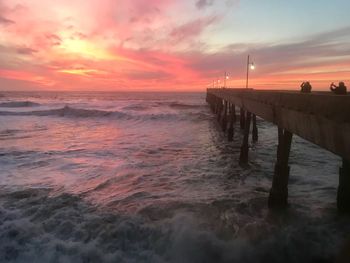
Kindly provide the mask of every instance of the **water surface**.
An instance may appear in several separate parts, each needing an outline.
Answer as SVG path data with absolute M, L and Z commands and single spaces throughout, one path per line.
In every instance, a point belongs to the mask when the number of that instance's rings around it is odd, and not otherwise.
M 277 140 L 277 127 L 258 119 L 259 141 L 251 144 L 249 167 L 238 166 L 238 159 L 242 133 L 236 124 L 234 142 L 228 142 L 205 102 L 205 93 L 102 93 L 6 92 L 0 102 L 0 262 L 322 262 L 332 262 L 349 234 L 349 218 L 338 214 L 336 208 L 336 196 L 340 158 L 295 136 L 290 159 L 291 171 L 289 191 L 290 208 L 284 212 L 274 212 L 267 209 L 268 192 L 271 187 Z

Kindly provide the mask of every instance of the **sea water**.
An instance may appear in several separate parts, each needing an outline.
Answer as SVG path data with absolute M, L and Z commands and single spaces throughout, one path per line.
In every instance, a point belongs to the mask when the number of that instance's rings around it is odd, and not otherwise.
M 250 143 L 249 164 L 243 167 L 238 164 L 239 153 L 242 140 L 242 132 L 236 124 L 234 141 L 229 143 L 205 101 L 205 93 L 139 93 L 73 92 L 2 92 L 0 99 L 0 262 L 240 262 L 333 262 L 349 236 L 349 218 L 336 212 L 336 196 L 340 158 L 296 136 L 293 141 L 290 159 L 289 208 L 284 211 L 270 211 L 267 207 L 267 200 L 272 181 L 277 145 L 277 127 L 258 118 L 259 139 L 258 143 Z

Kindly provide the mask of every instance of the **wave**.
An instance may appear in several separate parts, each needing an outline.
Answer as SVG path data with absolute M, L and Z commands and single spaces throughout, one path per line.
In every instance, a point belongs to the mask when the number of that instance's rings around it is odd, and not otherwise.
M 193 109 L 200 108 L 206 105 L 199 105 L 191 104 L 187 104 L 175 102 L 169 104 L 169 107 L 179 109 Z
M 0 103 L 0 107 L 12 108 L 21 107 L 33 107 L 40 106 L 40 104 L 38 103 L 33 102 L 29 101 L 14 101 L 10 102 L 6 102 Z
M 119 111 L 110 111 L 90 109 L 73 108 L 66 105 L 65 107 L 57 109 L 44 110 L 36 111 L 18 112 L 10 111 L 0 111 L 0 116 L 48 116 L 69 117 L 84 118 L 88 118 L 109 117 L 119 119 L 127 119 L 147 121 L 148 120 L 185 120 L 189 118 L 192 120 L 201 120 L 204 118 L 208 118 L 207 114 L 197 113 L 184 114 L 160 112 L 158 113 L 132 114 L 126 113 Z
M 125 110 L 139 111 L 143 111 L 149 109 L 149 106 L 143 105 L 129 105 L 122 108 Z
M 206 105 L 187 104 L 173 101 L 174 102 L 156 102 L 149 105 L 141 104 L 135 104 L 126 106 L 123 108 L 124 110 L 141 111 L 147 110 L 151 108 L 166 107 L 167 107 L 179 110 L 195 109 L 199 109 L 206 106 Z
M 113 111 L 94 110 L 86 109 L 74 108 L 67 106 L 64 107 L 59 109 L 44 110 L 38 111 L 20 112 L 0 111 L 0 116 L 58 116 L 62 117 L 66 116 L 71 117 L 101 117 L 115 115 L 113 116 L 118 116 L 122 117 L 127 115 L 126 114 L 121 112 Z

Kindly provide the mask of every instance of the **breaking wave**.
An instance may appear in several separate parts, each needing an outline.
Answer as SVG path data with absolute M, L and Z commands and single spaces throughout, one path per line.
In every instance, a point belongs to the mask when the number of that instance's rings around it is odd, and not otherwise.
M 185 212 L 181 212 L 169 217 L 162 217 L 162 212 L 149 210 L 150 218 L 136 214 L 125 214 L 106 210 L 102 211 L 98 207 L 84 201 L 78 196 L 67 194 L 52 196 L 49 189 L 31 189 L 6 192 L 3 188 L 0 197 L 0 262 L 154 262 L 163 263 L 167 262 L 202 263 L 216 262 L 221 263 L 237 262 L 258 263 L 269 262 L 273 263 L 282 262 L 301 263 L 312 262 L 333 262 L 334 257 L 339 253 L 336 248 L 341 242 L 332 233 L 332 228 L 321 230 L 318 225 L 309 221 L 292 227 L 285 227 L 265 229 L 266 236 L 251 238 L 234 236 L 223 238 L 215 231 L 209 230 L 204 222 L 190 214 Z M 255 223 L 241 230 L 250 236 L 256 231 L 263 226 Z M 159 218 L 155 222 L 152 217 Z
M 123 112 L 119 111 L 110 111 L 91 109 L 87 109 L 75 108 L 67 106 L 57 109 L 44 110 L 36 111 L 20 112 L 4 111 L 0 111 L 0 116 L 52 116 L 65 117 L 88 118 L 107 117 L 111 117 L 116 119 L 147 120 L 183 120 L 189 117 L 195 119 L 199 119 L 208 118 L 208 114 L 204 114 L 200 112 L 196 113 L 192 113 L 185 115 L 175 113 L 163 112 L 155 113 L 133 114 Z
M 65 117 L 63 116 L 72 117 L 99 117 L 110 116 L 112 115 L 122 117 L 126 116 L 126 114 L 121 112 L 113 111 L 94 110 L 86 109 L 74 108 L 67 106 L 64 107 L 59 109 L 43 110 L 38 111 L 20 112 L 0 111 L 0 115 L 3 116 L 56 116 Z
M 204 108 L 205 106 L 206 105 L 202 105 L 188 104 L 176 102 L 172 102 L 174 103 L 170 103 L 169 105 L 171 108 L 180 109 L 191 109 Z
M 14 101 L 10 102 L 6 102 L 0 103 L 0 107 L 12 108 L 21 107 L 33 107 L 40 106 L 40 104 L 38 103 L 33 102 L 29 101 Z

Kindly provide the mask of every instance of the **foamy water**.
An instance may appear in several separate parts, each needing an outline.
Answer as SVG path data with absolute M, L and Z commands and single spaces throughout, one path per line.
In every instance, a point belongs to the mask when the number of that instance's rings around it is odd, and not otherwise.
M 0 101 L 0 262 L 332 262 L 338 254 L 349 233 L 349 218 L 338 214 L 336 208 L 336 196 L 340 158 L 295 136 L 290 160 L 291 170 L 289 193 L 290 208 L 284 212 L 275 212 L 267 210 L 267 197 L 272 182 L 273 168 L 276 155 L 277 127 L 258 119 L 259 142 L 251 145 L 249 167 L 240 167 L 238 161 L 242 135 L 237 124 L 234 142 L 228 142 L 205 102 L 205 94 L 195 93 L 4 93 Z

